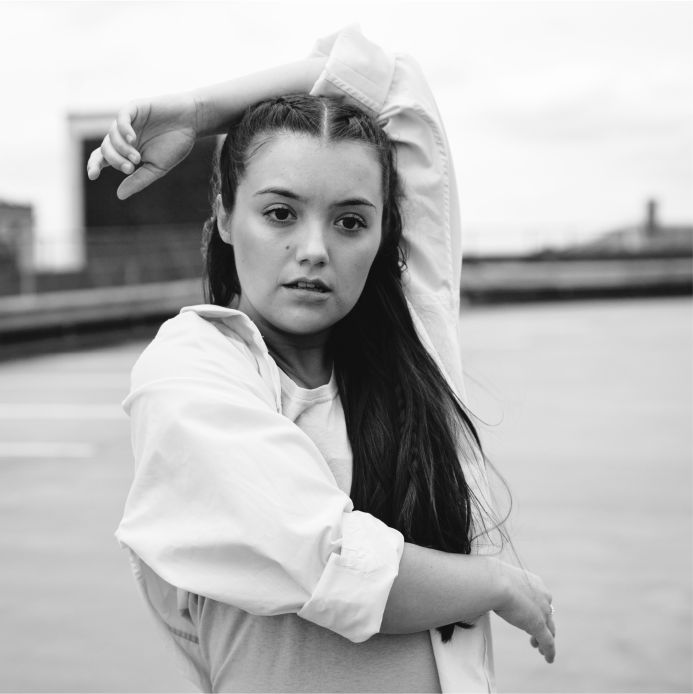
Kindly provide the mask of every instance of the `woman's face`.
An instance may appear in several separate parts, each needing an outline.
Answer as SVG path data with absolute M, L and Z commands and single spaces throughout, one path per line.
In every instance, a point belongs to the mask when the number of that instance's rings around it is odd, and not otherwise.
M 272 136 L 252 154 L 237 190 L 234 210 L 227 215 L 219 204 L 218 215 L 220 233 L 224 241 L 233 245 L 241 292 L 238 308 L 250 316 L 266 337 L 291 335 L 326 337 L 330 328 L 352 309 L 362 292 L 369 271 L 380 245 L 383 199 L 380 164 L 374 151 L 366 144 L 350 141 L 327 143 L 316 137 L 291 133 L 279 133 Z

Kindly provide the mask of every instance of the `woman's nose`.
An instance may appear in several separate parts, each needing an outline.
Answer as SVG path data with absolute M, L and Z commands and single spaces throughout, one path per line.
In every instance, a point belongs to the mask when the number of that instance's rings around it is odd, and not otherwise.
M 308 263 L 312 265 L 323 265 L 328 262 L 329 258 L 325 235 L 325 230 L 322 224 L 317 223 L 306 224 L 302 230 L 297 240 L 296 249 L 296 258 L 299 263 Z

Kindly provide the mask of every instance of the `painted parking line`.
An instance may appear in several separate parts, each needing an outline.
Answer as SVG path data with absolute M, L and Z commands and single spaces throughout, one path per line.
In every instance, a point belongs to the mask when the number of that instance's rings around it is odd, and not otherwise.
M 81 442 L 4 442 L 0 443 L 0 459 L 15 458 L 49 459 L 54 458 L 91 458 L 95 453 L 95 446 Z
M 124 420 L 126 416 L 119 404 L 73 404 L 53 403 L 49 404 L 13 403 L 0 403 L 0 421 L 62 420 L 84 420 L 119 421 Z
M 31 372 L 14 372 L 0 373 L 0 390 L 5 387 L 28 389 L 44 389 L 52 387 L 65 387 L 66 382 L 71 389 L 77 388 L 82 389 L 102 389 L 119 388 L 127 391 L 129 384 L 129 375 L 125 373 L 101 372 L 65 372 L 53 373 Z

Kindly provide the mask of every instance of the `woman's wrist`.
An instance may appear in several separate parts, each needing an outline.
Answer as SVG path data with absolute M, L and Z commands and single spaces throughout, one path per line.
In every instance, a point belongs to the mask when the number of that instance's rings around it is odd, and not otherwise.
M 505 570 L 506 564 L 497 558 L 490 556 L 483 556 L 486 563 L 491 588 L 490 593 L 493 603 L 490 607 L 490 611 L 494 611 L 504 608 L 512 598 L 512 594 L 511 583 L 507 571 Z
M 222 113 L 219 112 L 217 101 L 209 92 L 208 88 L 194 90 L 191 94 L 195 109 L 195 129 L 197 138 L 214 135 L 224 134 L 228 129 L 229 124 L 238 117 L 229 111 Z M 231 87 L 229 82 L 229 92 Z M 240 116 L 240 112 L 236 115 Z

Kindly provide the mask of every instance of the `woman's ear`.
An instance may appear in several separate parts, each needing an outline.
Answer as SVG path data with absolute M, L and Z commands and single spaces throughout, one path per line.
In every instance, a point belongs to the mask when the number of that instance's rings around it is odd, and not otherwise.
M 221 238 L 227 245 L 233 245 L 233 240 L 231 230 L 231 215 L 226 210 L 223 204 L 222 199 L 220 194 L 218 194 L 215 200 L 215 213 L 217 222 L 217 226 Z

